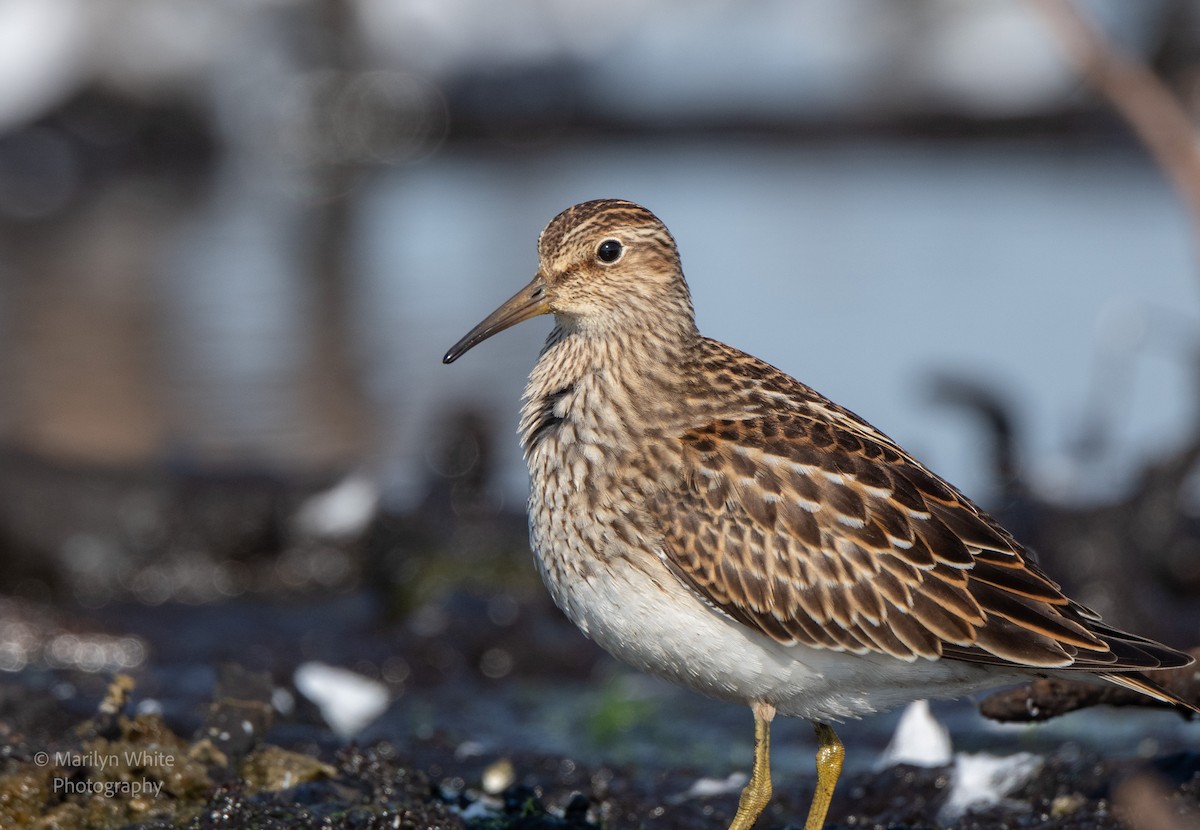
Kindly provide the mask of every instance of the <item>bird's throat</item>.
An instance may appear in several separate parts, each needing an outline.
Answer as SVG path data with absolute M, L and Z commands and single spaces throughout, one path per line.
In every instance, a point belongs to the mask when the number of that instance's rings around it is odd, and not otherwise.
M 552 435 L 559 440 L 584 442 L 599 447 L 636 441 L 650 425 L 661 426 L 672 409 L 680 406 L 679 367 L 689 359 L 692 342 L 687 336 L 664 336 L 661 331 L 642 332 L 621 338 L 593 336 L 585 330 L 556 326 L 531 374 L 525 391 L 520 433 L 527 456 L 539 442 Z

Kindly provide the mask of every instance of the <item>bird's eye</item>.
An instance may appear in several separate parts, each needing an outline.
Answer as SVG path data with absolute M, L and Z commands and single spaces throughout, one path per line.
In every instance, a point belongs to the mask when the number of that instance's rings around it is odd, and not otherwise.
M 608 264 L 616 262 L 621 256 L 624 250 L 622 245 L 617 239 L 606 239 L 598 246 L 596 254 L 597 258 L 602 262 Z

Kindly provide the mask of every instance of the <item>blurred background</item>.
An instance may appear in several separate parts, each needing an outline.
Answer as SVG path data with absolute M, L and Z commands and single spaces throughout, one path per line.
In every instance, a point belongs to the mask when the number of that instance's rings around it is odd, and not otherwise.
M 1046 3 L 1005 0 L 705 0 L 701 2 L 410 0 L 0 0 L 0 640 L 0 681 L 72 696 L 84 681 L 54 672 L 134 670 L 144 694 L 185 720 L 222 658 L 269 670 L 285 686 L 302 660 L 338 662 L 398 695 L 455 678 L 487 683 L 529 670 L 593 678 L 600 658 L 545 605 L 524 543 L 525 472 L 514 433 L 520 390 L 550 321 L 535 321 L 498 337 L 449 368 L 439 362 L 446 349 L 533 274 L 537 232 L 563 207 L 606 195 L 636 200 L 660 215 L 678 239 L 702 331 L 768 360 L 869 419 L 997 514 L 1040 551 L 1050 571 L 1115 622 L 1185 647 L 1200 643 L 1194 597 L 1200 590 L 1200 304 L 1195 214 L 1119 112 L 1086 78 Z M 1200 117 L 1200 6 L 1193 0 L 1089 0 L 1078 8 L 1115 51 L 1150 69 L 1193 123 Z

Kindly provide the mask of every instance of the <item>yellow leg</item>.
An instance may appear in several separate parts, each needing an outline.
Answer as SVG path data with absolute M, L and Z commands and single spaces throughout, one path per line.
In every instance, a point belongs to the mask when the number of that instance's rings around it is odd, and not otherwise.
M 821 830 L 823 825 L 842 766 L 844 755 L 844 747 L 832 728 L 825 723 L 813 722 L 818 740 L 818 747 L 816 757 L 817 783 L 809 813 L 804 830 Z
M 775 713 L 774 707 L 765 703 L 754 703 L 753 708 L 755 719 L 755 758 L 752 777 L 741 793 L 738 809 L 728 830 L 750 830 L 770 799 L 772 792 L 769 763 L 770 723 Z

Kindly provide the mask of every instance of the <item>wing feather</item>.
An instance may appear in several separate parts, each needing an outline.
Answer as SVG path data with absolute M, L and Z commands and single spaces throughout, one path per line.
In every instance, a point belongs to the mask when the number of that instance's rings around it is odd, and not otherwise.
M 664 486 L 649 495 L 646 506 L 661 535 L 664 560 L 675 574 L 713 606 L 778 641 L 856 653 L 876 652 L 907 660 L 938 657 L 1027 667 L 1126 670 L 1169 664 L 1177 652 L 1098 623 L 1097 616 L 1066 598 L 1017 542 L 979 508 L 868 425 L 822 398 L 810 407 L 802 399 L 795 406 L 743 419 L 719 418 L 681 435 L 683 470 L 675 485 Z

